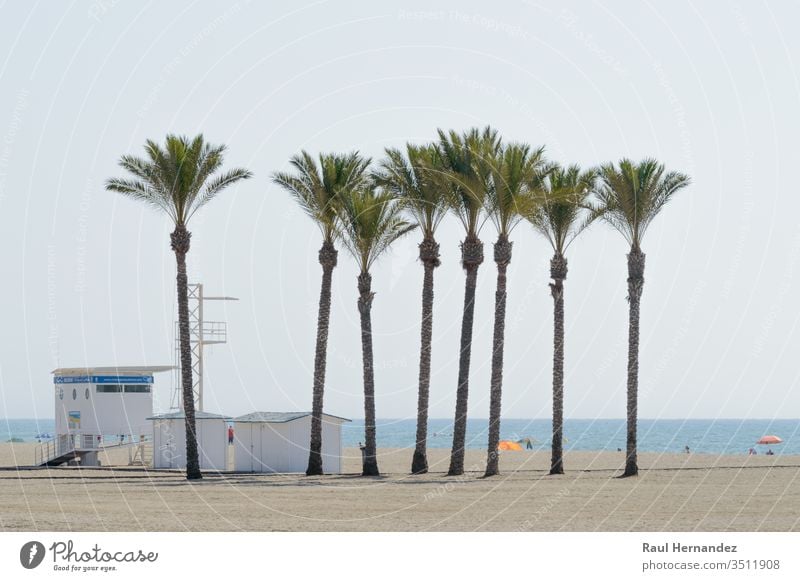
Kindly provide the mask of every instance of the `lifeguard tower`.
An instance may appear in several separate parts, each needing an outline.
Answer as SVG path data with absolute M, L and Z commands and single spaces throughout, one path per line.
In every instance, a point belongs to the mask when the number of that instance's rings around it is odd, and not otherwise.
M 151 430 L 149 419 L 153 413 L 153 396 L 154 374 L 171 370 L 172 366 L 118 366 L 108 367 L 61 368 L 54 370 L 55 438 L 41 445 L 36 454 L 36 466 L 52 466 L 78 460 L 82 466 L 96 466 L 98 451 L 113 446 L 130 446 L 142 442 Z

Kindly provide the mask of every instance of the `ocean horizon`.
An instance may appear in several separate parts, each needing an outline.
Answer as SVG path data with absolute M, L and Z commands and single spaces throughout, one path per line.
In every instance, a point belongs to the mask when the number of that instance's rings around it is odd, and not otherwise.
M 774 434 L 785 440 L 782 444 L 770 447 L 776 455 L 800 454 L 800 419 L 645 419 L 638 420 L 638 448 L 640 452 L 682 453 L 687 445 L 693 453 L 724 454 L 747 454 L 751 447 L 763 454 L 768 448 L 754 444 L 761 436 Z M 626 432 L 626 419 L 567 419 L 564 426 L 565 450 L 588 451 L 612 451 L 625 448 Z M 550 447 L 552 425 L 550 419 L 521 419 L 509 418 L 501 421 L 501 439 L 515 441 L 530 438 L 534 449 L 546 449 Z M 377 419 L 377 443 L 380 448 L 411 448 L 415 446 L 416 419 Z M 39 435 L 52 435 L 56 429 L 54 419 L 9 419 L 0 419 L 0 442 L 7 442 L 13 439 L 34 443 Z M 452 419 L 429 419 L 428 432 L 428 448 L 449 448 L 452 444 Z M 474 418 L 467 421 L 466 448 L 481 449 L 487 446 L 488 419 Z M 356 447 L 364 438 L 364 420 L 357 419 L 343 425 L 342 436 L 344 447 Z

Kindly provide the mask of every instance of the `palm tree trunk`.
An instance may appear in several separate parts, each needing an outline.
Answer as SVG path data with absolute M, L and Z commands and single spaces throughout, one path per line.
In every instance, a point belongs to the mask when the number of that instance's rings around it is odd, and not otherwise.
M 424 267 L 424 278 L 422 292 L 422 311 L 419 373 L 418 406 L 416 433 L 416 446 L 413 456 L 411 470 L 412 474 L 423 474 L 428 472 L 427 453 L 427 430 L 431 361 L 433 308 L 434 296 L 434 269 L 439 266 L 439 244 L 431 237 L 423 240 L 419 247 L 420 259 Z
M 323 275 L 319 303 L 313 386 L 313 394 L 309 458 L 306 476 L 323 475 L 323 462 L 321 453 L 322 445 L 322 420 L 328 334 L 329 330 L 331 295 L 332 273 L 337 263 L 337 257 L 338 253 L 332 242 L 325 240 L 319 252 L 319 261 L 323 269 Z
M 472 334 L 474 319 L 474 307 L 478 267 L 483 262 L 483 244 L 476 236 L 468 236 L 461 245 L 462 255 L 462 265 L 466 272 L 465 291 L 462 320 L 458 382 L 455 413 L 453 442 L 451 452 L 451 460 L 448 475 L 452 476 L 464 474 L 464 465 L 465 443 L 467 423 L 469 376 Z
M 507 268 L 510 262 L 512 253 L 512 244 L 505 235 L 501 235 L 494 246 L 494 258 L 497 265 L 497 274 L 493 344 L 490 395 L 490 409 L 487 463 L 485 477 L 499 474 L 499 456 L 498 449 L 500 433 L 504 339 L 507 291 Z
M 176 225 L 175 229 L 171 234 L 171 246 L 176 255 L 177 269 L 177 284 L 180 352 L 183 404 L 185 419 L 186 457 L 186 476 L 187 480 L 201 479 L 202 475 L 200 470 L 196 432 L 196 424 L 192 375 L 192 360 L 189 323 L 188 294 L 188 281 L 186 269 L 186 255 L 189 251 L 191 234 L 184 225 Z
M 358 307 L 360 315 L 362 346 L 365 419 L 365 448 L 363 458 L 362 476 L 378 476 L 379 472 L 376 454 L 376 434 L 374 376 L 374 364 L 372 342 L 371 317 L 371 308 L 374 295 L 371 291 L 371 274 L 362 271 L 358 278 L 358 288 L 359 292 Z
M 563 430 L 564 364 L 564 312 L 563 283 L 567 275 L 567 260 L 562 254 L 556 253 L 551 260 L 551 277 L 553 281 L 550 285 L 551 292 L 554 302 L 553 375 L 553 407 L 551 465 L 550 474 L 555 475 L 564 474 L 563 463 Z
M 638 360 L 640 313 L 640 302 L 644 281 L 645 256 L 638 247 L 632 247 L 628 257 L 629 344 L 628 357 L 627 392 L 627 440 L 626 463 L 623 477 L 634 476 L 638 474 L 637 454 L 638 381 Z

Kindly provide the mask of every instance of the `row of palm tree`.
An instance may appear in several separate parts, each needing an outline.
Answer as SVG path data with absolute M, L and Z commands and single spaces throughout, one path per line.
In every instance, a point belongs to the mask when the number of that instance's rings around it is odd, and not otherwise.
M 322 271 L 313 380 L 312 422 L 307 475 L 322 475 L 322 419 L 333 270 L 338 260 L 337 242 L 346 249 L 359 265 L 357 283 L 362 345 L 365 431 L 362 475 L 378 475 L 371 310 L 373 301 L 371 267 L 397 240 L 417 228 L 422 233 L 418 254 L 423 267 L 417 429 L 411 472 L 418 475 L 428 471 L 426 448 L 433 326 L 434 272 L 440 263 L 436 229 L 448 213 L 457 217 L 465 231 L 460 254 L 465 277 L 456 401 L 449 475 L 463 475 L 472 335 L 478 269 L 485 257 L 480 232 L 487 220 L 495 226 L 494 258 L 497 270 L 490 394 L 490 410 L 486 476 L 498 474 L 503 362 L 508 269 L 512 254 L 511 233 L 520 222 L 527 222 L 547 239 L 553 250 L 550 290 L 554 301 L 553 392 L 553 426 L 551 474 L 563 474 L 564 325 L 564 284 L 567 274 L 566 250 L 581 231 L 600 218 L 619 231 L 631 245 L 628 256 L 629 348 L 628 360 L 627 449 L 624 476 L 636 475 L 639 308 L 644 279 L 644 254 L 640 247 L 645 230 L 674 193 L 689 184 L 689 178 L 647 158 L 637 164 L 627 159 L 585 171 L 575 165 L 564 167 L 546 160 L 543 149 L 517 143 L 504 144 L 496 131 L 489 127 L 462 132 L 439 130 L 436 142 L 386 149 L 384 158 L 371 170 L 372 160 L 355 153 L 311 155 L 304 151 L 290 159 L 291 172 L 274 172 L 271 180 L 288 191 L 319 228 L 323 238 L 319 256 Z M 187 428 L 187 478 L 199 478 L 191 376 L 185 262 L 190 235 L 185 225 L 194 212 L 227 186 L 252 175 L 241 168 L 214 176 L 221 165 L 224 148 L 207 146 L 202 139 L 168 136 L 165 150 L 149 140 L 146 145 L 147 161 L 124 155 L 119 164 L 135 176 L 136 180 L 109 180 L 106 187 L 163 209 L 176 222 L 171 242 L 178 262 L 178 293 L 183 397 Z

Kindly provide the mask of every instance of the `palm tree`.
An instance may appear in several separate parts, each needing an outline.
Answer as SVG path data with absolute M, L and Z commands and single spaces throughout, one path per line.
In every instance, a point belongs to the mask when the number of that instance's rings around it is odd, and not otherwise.
M 412 474 L 423 474 L 428 472 L 427 453 L 427 425 L 431 364 L 434 287 L 434 270 L 440 265 L 439 254 L 439 245 L 435 238 L 436 230 L 447 210 L 436 179 L 443 169 L 436 149 L 433 145 L 420 146 L 407 144 L 405 156 L 399 149 L 387 149 L 385 159 L 375 177 L 377 183 L 401 201 L 404 207 L 421 231 L 423 237 L 419 247 L 419 257 L 424 269 L 422 293 L 422 304 L 417 423 L 416 430 L 416 444 L 411 467 Z
M 512 243 L 509 238 L 511 232 L 525 214 L 531 213 L 533 204 L 537 203 L 529 187 L 544 168 L 544 146 L 532 151 L 529 145 L 519 144 L 506 145 L 496 160 L 492 160 L 491 183 L 486 185 L 486 212 L 497 229 L 498 237 L 494 245 L 494 257 L 497 267 L 497 271 L 490 392 L 490 410 L 487 459 L 485 478 L 499 473 L 499 445 L 506 307 L 507 291 L 507 270 L 512 257 Z
M 628 159 L 622 159 L 618 165 L 606 164 L 600 168 L 600 186 L 597 193 L 598 202 L 593 215 L 600 217 L 623 235 L 630 246 L 628 257 L 628 277 L 629 329 L 627 383 L 627 439 L 626 462 L 623 477 L 638 475 L 637 455 L 638 359 L 640 303 L 644 281 L 645 255 L 641 249 L 642 238 L 647 228 L 659 212 L 670 200 L 677 191 L 689 185 L 690 177 L 677 172 L 665 173 L 664 165 L 653 159 L 646 159 L 636 164 Z
M 339 234 L 336 219 L 337 201 L 341 196 L 345 196 L 354 189 L 362 187 L 367 179 L 366 170 L 370 162 L 355 152 L 347 154 L 324 154 L 319 156 L 319 165 L 309 153 L 304 151 L 292 157 L 290 163 L 295 170 L 294 174 L 278 172 L 272 175 L 273 181 L 288 191 L 299 205 L 311 218 L 320 229 L 323 240 L 318 256 L 323 272 L 319 302 L 313 383 L 311 435 L 309 450 L 309 458 L 306 475 L 323 475 L 322 444 L 322 422 L 327 346 L 330 316 L 332 273 L 337 264 L 338 253 L 334 243 Z
M 133 175 L 134 179 L 109 179 L 106 183 L 106 190 L 117 192 L 155 207 L 168 215 L 176 226 L 171 234 L 171 247 L 175 254 L 177 263 L 177 283 L 182 391 L 186 430 L 187 479 L 202 479 L 198 455 L 192 375 L 186 264 L 186 255 L 190 248 L 191 233 L 187 229 L 188 222 L 195 213 L 224 189 L 240 180 L 249 178 L 253 175 L 245 169 L 235 169 L 217 174 L 222 165 L 225 146 L 205 143 L 202 134 L 193 139 L 183 136 L 167 135 L 164 148 L 149 139 L 144 147 L 148 157 L 142 158 L 128 155 L 121 157 L 119 165 Z
M 483 261 L 483 244 L 479 238 L 479 233 L 485 219 L 483 209 L 487 194 L 486 187 L 490 182 L 491 162 L 502 148 L 496 131 L 487 126 L 484 130 L 472 129 L 462 135 L 452 130 L 448 133 L 438 129 L 439 139 L 437 145 L 445 170 L 440 179 L 447 204 L 460 221 L 465 230 L 465 238 L 461 244 L 462 266 L 465 271 L 465 290 L 461 331 L 459 366 L 452 448 L 448 475 L 463 475 L 468 402 L 469 374 L 476 285 L 478 268 Z
M 525 215 L 532 225 L 550 244 L 554 253 L 550 263 L 550 275 L 553 282 L 549 284 L 554 303 L 553 367 L 553 407 L 551 465 L 550 475 L 563 474 L 563 412 L 564 390 L 564 296 L 563 283 L 567 276 L 567 260 L 564 253 L 577 236 L 590 224 L 590 220 L 582 219 L 590 195 L 594 188 L 597 170 L 582 171 L 576 164 L 568 167 L 553 166 L 532 186 L 540 192 L 540 202 L 531 214 Z
M 362 187 L 350 191 L 340 199 L 339 220 L 343 244 L 357 261 L 360 269 L 357 279 L 359 295 L 357 303 L 360 315 L 362 347 L 365 419 L 365 445 L 362 470 L 362 476 L 379 476 L 376 452 L 375 399 L 371 311 L 374 294 L 371 289 L 370 267 L 396 240 L 416 227 L 402 219 L 402 205 L 388 192 L 377 193 L 373 187 Z

